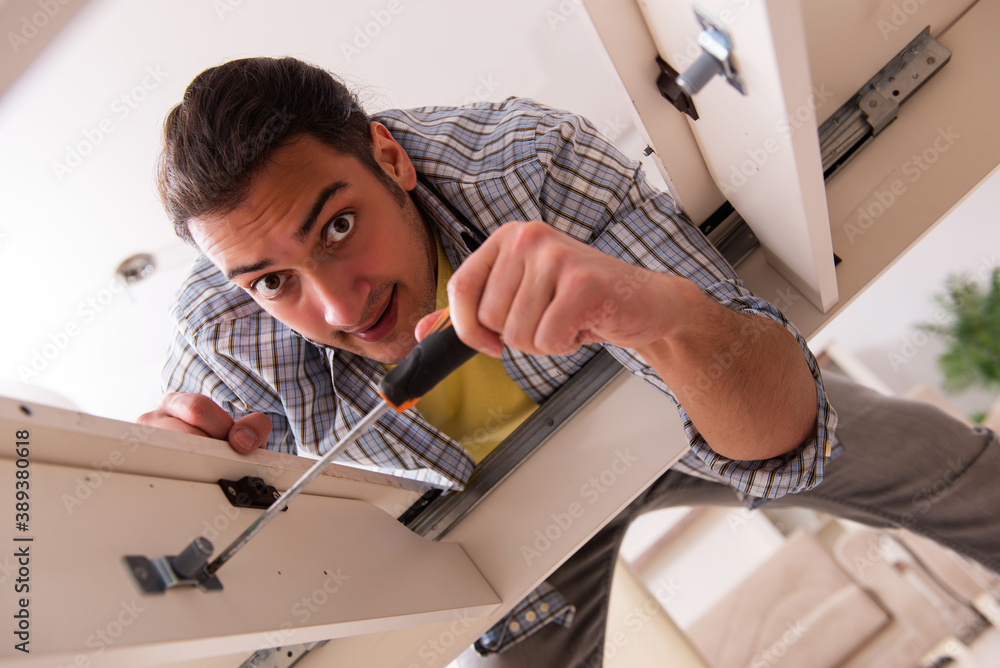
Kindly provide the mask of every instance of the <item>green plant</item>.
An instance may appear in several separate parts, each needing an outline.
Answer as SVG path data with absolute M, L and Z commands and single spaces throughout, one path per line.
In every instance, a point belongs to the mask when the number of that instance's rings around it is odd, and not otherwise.
M 943 308 L 946 315 L 943 322 L 921 324 L 920 328 L 943 338 L 948 348 L 938 359 L 939 366 L 945 377 L 945 387 L 950 391 L 962 390 L 977 384 L 992 388 L 1000 388 L 1000 267 L 994 269 L 986 286 L 965 276 L 948 276 L 945 293 L 935 296 L 935 301 Z

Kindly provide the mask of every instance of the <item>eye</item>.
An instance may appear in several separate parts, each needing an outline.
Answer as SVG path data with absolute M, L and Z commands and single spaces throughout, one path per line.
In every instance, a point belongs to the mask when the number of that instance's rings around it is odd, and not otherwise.
M 272 298 L 278 295 L 286 282 L 286 278 L 280 274 L 271 273 L 264 276 L 254 282 L 251 287 L 255 291 L 262 296 L 266 298 Z
M 338 243 L 344 240 L 351 232 L 354 226 L 355 218 L 354 213 L 339 213 L 333 220 L 331 220 L 327 225 L 325 229 L 325 241 L 328 245 Z

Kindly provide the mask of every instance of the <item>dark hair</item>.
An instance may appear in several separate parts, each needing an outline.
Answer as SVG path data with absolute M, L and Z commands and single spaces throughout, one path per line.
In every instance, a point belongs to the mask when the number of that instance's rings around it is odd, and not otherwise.
M 293 58 L 256 57 L 231 61 L 200 73 L 186 89 L 182 102 L 172 109 L 164 122 L 164 143 L 158 166 L 157 184 L 161 199 L 179 237 L 193 244 L 188 225 L 190 219 L 207 214 L 225 214 L 235 209 L 246 196 L 253 176 L 274 149 L 290 138 L 306 133 L 344 154 L 356 157 L 387 185 L 396 186 L 375 161 L 370 132 L 370 117 L 364 112 L 355 95 L 328 71 Z

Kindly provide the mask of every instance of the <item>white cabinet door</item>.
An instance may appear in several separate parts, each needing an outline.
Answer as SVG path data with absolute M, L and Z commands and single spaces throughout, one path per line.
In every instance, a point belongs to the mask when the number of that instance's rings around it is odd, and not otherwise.
M 818 98 L 813 88 L 801 4 L 796 0 L 749 0 L 735 4 L 726 0 L 705 0 L 699 6 L 727 31 L 732 43 L 732 61 L 743 83 L 745 95 L 718 76 L 693 97 L 699 119 L 690 123 L 714 182 L 759 237 L 770 262 L 822 311 L 837 302 L 838 294 L 815 114 Z M 689 3 L 643 0 L 639 3 L 662 58 L 682 73 L 702 51 L 696 42 L 701 29 Z
M 870 283 L 1000 163 L 1000 137 L 994 122 L 1000 112 L 1000 49 L 994 37 L 1000 3 L 983 0 L 843 0 L 709 0 L 698 4 L 731 35 L 733 64 L 742 78 L 747 95 L 742 96 L 719 76 L 693 97 L 700 120 L 689 120 L 659 96 L 650 55 L 656 53 L 682 73 L 700 53 L 694 3 L 665 0 L 583 0 L 599 38 L 634 107 L 637 123 L 669 173 L 680 202 L 699 224 L 727 197 L 756 233 L 765 247 L 737 267 L 749 288 L 778 305 L 807 337 L 816 331 Z M 817 128 L 929 25 L 931 35 L 954 53 L 950 63 L 900 108 L 899 117 L 825 185 L 820 174 Z M 844 260 L 834 270 L 832 253 Z

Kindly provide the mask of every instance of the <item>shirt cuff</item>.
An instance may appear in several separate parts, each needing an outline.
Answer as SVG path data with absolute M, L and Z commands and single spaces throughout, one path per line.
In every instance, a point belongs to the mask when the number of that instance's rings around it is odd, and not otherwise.
M 474 649 L 482 656 L 501 653 L 532 635 L 548 624 L 554 622 L 568 628 L 571 624 L 575 613 L 575 607 L 569 604 L 562 595 L 547 582 L 543 582 L 502 619 L 474 643 Z
M 826 463 L 843 453 L 835 434 L 838 420 L 836 412 L 827 399 L 818 363 L 798 330 L 780 314 L 745 303 L 742 308 L 729 307 L 744 313 L 767 318 L 785 327 L 795 338 L 806 360 L 816 388 L 816 422 L 812 437 L 790 452 L 770 459 L 749 461 L 734 460 L 715 453 L 697 430 L 683 408 L 679 408 L 694 453 L 715 473 L 736 489 L 748 508 L 758 507 L 766 500 L 812 489 L 822 481 Z

